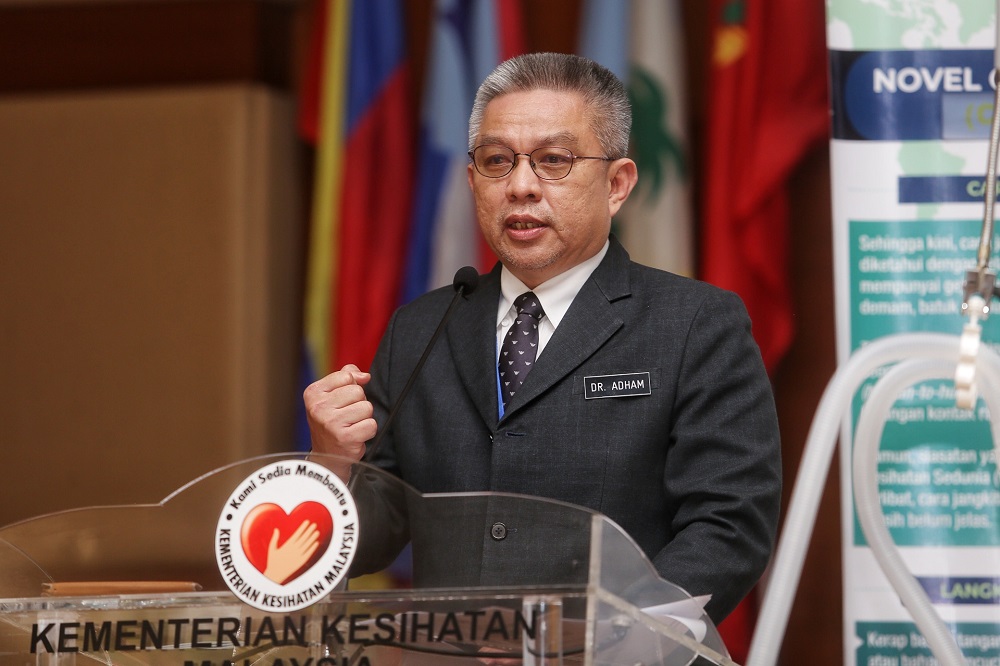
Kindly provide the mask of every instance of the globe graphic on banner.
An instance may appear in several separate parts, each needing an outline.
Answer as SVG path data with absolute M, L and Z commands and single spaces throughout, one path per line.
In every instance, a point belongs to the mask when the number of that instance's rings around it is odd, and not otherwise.
M 831 40 L 842 44 L 841 48 L 860 50 L 875 48 L 887 49 L 971 48 L 993 48 L 992 18 L 995 8 L 993 3 L 980 0 L 923 0 L 917 3 L 910 0 L 838 0 L 828 4 L 828 29 Z

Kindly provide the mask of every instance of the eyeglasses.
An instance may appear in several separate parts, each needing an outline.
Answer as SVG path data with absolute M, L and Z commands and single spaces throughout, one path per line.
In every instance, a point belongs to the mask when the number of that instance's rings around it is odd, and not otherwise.
M 504 145 L 489 144 L 478 146 L 468 153 L 477 171 L 482 175 L 489 178 L 501 178 L 509 174 L 516 167 L 519 155 L 528 157 L 530 167 L 537 176 L 544 180 L 558 180 L 568 176 L 576 160 L 594 160 L 613 161 L 608 157 L 591 157 L 574 155 L 569 149 L 552 146 L 539 147 L 530 153 L 517 153 Z

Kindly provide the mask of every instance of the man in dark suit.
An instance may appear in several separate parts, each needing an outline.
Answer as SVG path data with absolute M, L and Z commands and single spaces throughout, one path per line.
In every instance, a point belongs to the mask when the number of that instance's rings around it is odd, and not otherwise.
M 663 577 L 695 595 L 713 595 L 706 609 L 712 620 L 721 621 L 757 581 L 769 560 L 776 531 L 780 497 L 779 438 L 772 395 L 745 309 L 737 296 L 706 284 L 635 264 L 610 232 L 611 221 L 637 182 L 637 165 L 626 156 L 631 118 L 625 87 L 612 73 L 587 59 L 563 54 L 528 54 L 501 64 L 480 87 L 470 120 L 470 182 L 481 231 L 501 261 L 472 294 L 461 299 L 373 461 L 423 492 L 502 491 L 547 497 L 587 507 L 607 515 L 633 537 Z M 402 389 L 452 299 L 451 287 L 427 294 L 394 313 L 369 374 L 350 364 L 315 383 L 305 393 L 314 449 L 359 460 Z M 511 330 L 522 346 L 507 340 Z

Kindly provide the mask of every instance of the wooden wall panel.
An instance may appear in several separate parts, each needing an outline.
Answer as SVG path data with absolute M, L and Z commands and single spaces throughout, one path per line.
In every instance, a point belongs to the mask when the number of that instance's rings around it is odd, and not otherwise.
M 260 87 L 235 86 L 0 97 L 0 220 L 0 435 L 4 479 L 0 524 L 46 511 L 82 505 L 157 500 L 196 474 L 248 455 L 292 448 L 300 295 L 301 225 L 290 99 Z

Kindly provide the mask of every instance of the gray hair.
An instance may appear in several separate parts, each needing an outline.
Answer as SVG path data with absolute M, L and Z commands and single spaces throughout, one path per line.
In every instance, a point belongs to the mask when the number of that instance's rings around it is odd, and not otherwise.
M 616 159 L 627 155 L 632 117 L 627 91 L 621 81 L 610 71 L 598 63 L 577 55 L 557 53 L 530 53 L 512 58 L 500 64 L 483 82 L 477 91 L 469 121 L 469 150 L 474 149 L 486 107 L 495 98 L 509 93 L 538 90 L 569 91 L 581 93 L 586 103 L 592 127 L 606 156 Z

